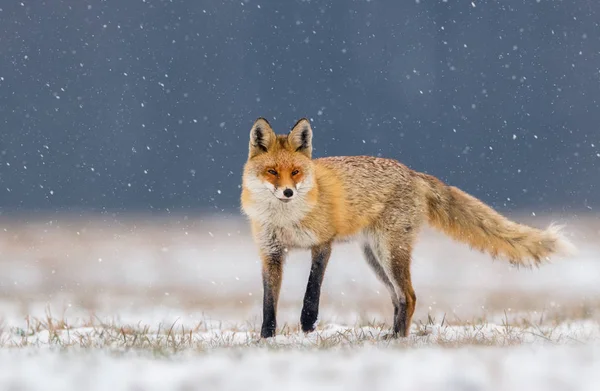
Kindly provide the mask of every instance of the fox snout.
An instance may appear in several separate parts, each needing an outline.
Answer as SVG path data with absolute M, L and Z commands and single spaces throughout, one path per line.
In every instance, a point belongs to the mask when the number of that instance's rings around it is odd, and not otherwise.
M 286 187 L 282 189 L 276 189 L 275 193 L 274 194 L 280 201 L 284 202 L 288 202 L 295 198 L 296 193 L 292 188 Z

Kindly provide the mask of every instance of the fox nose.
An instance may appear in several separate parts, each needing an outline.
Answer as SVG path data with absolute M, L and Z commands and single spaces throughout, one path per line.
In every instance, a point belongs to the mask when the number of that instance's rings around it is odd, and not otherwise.
M 288 188 L 283 191 L 283 195 L 288 198 L 292 197 L 294 193 L 293 194 L 293 190 Z

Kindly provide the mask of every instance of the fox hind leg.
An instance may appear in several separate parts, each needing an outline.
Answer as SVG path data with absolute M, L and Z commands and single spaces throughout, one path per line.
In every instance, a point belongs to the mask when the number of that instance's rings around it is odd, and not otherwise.
M 388 276 L 374 252 L 372 247 L 367 241 L 363 245 L 363 253 L 368 264 L 375 273 L 377 278 L 384 284 L 389 291 L 394 309 L 394 323 L 397 317 L 400 307 L 400 302 L 393 283 Z
M 410 327 L 416 304 L 416 296 L 412 286 L 410 268 L 412 247 L 410 243 L 410 237 L 403 237 L 400 233 L 387 231 L 379 233 L 375 238 L 375 254 L 381 268 L 393 286 L 393 290 L 396 294 L 398 302 L 397 310 L 395 309 L 393 328 L 394 335 L 405 337 L 409 335 Z
M 410 250 L 405 248 L 392 248 L 390 256 L 389 273 L 397 290 L 400 301 L 399 311 L 395 320 L 393 329 L 394 333 L 405 338 L 409 335 L 411 322 L 416 306 L 416 295 L 412 286 L 410 270 L 410 265 L 411 257 Z

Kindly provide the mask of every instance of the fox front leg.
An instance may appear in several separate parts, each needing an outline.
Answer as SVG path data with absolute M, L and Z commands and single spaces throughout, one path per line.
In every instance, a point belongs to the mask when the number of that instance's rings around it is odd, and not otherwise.
M 262 254 L 262 260 L 263 297 L 263 321 L 261 329 L 261 338 L 269 338 L 275 336 L 277 324 L 276 319 L 277 306 L 282 280 L 284 257 L 283 249 L 278 248 Z
M 331 245 L 327 244 L 321 246 L 313 247 L 311 252 L 312 254 L 312 262 L 311 269 L 304 300 L 301 316 L 301 327 L 304 332 L 309 332 L 313 331 L 318 317 L 320 297 L 321 287 L 325 272 L 331 253 Z

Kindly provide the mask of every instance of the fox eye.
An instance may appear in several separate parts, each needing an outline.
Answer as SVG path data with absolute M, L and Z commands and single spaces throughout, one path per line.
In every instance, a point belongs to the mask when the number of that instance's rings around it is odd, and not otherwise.
M 299 170 L 293 170 L 291 174 L 293 176 L 297 175 L 299 172 Z
M 270 174 L 275 176 L 276 174 L 277 176 L 277 172 L 275 170 L 271 169 L 270 168 L 267 172 Z

